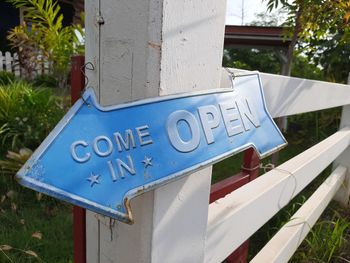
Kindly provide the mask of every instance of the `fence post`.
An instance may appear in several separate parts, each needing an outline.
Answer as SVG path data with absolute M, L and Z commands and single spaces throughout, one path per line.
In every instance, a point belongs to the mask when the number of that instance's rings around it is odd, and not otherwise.
M 73 228 L 74 258 L 74 263 L 86 263 L 86 217 L 85 209 L 75 206 L 73 208 Z M 81 92 L 84 88 L 85 83 L 85 79 L 83 74 L 84 56 L 73 56 L 71 62 L 71 102 L 72 104 L 78 100 L 81 96 Z
M 0 52 L 0 72 L 4 70 L 4 65 L 3 67 L 4 63 L 4 57 L 1 51 Z
M 95 89 L 101 105 L 110 105 L 143 98 L 182 92 L 216 88 L 220 87 L 222 52 L 223 48 L 226 0 L 197 0 L 187 1 L 149 0 L 123 1 L 107 0 L 96 1 L 86 0 L 86 63 L 91 62 L 95 69 L 88 73 L 89 85 Z M 92 213 L 87 211 L 87 262 L 202 262 L 204 258 L 204 245 L 206 233 L 209 195 L 211 180 L 211 166 L 186 177 L 135 198 L 131 203 L 135 219 L 135 225 L 127 225 Z
M 350 151 L 350 147 L 349 147 L 335 160 L 333 165 L 334 169 L 340 164 L 345 167 L 347 168 L 347 173 L 344 182 L 337 193 L 334 197 L 334 200 L 338 201 L 340 204 L 346 207 L 349 207 L 350 203 Z M 350 127 L 350 105 L 345 105 L 342 109 L 340 128 L 341 129 L 345 127 Z M 350 73 L 349 71 L 348 83 L 350 86 Z
M 7 51 L 6 53 L 5 51 L 5 67 L 7 72 L 12 72 L 12 58 L 11 53 Z
M 20 75 L 20 69 L 19 60 L 18 53 L 14 53 L 13 56 L 13 71 L 15 75 L 15 76 L 19 77 Z

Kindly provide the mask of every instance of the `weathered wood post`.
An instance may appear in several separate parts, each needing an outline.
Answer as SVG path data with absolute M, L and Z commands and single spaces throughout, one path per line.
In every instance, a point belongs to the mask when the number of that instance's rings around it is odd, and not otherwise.
M 223 48 L 226 0 L 213 1 L 209 0 L 176 1 L 158 0 L 117 1 L 113 0 L 86 0 L 86 62 L 91 62 L 96 70 L 87 72 L 89 80 L 88 85 L 93 87 L 101 105 L 112 105 L 144 98 L 183 92 L 220 88 L 222 52 Z M 137 197 L 131 203 L 136 223 L 128 225 L 98 215 L 87 211 L 87 262 L 203 262 L 204 246 L 207 224 L 208 204 L 211 180 L 211 166 L 184 178 Z
M 347 175 L 342 186 L 340 188 L 336 195 L 335 195 L 334 199 L 344 206 L 349 207 L 350 205 L 350 164 L 349 159 L 350 161 L 350 146 L 335 160 L 334 164 L 334 168 L 335 168 L 340 164 L 345 167 L 347 168 Z M 350 105 L 347 105 L 343 106 L 340 126 L 339 129 L 350 126 Z M 350 86 L 350 73 L 349 71 L 348 83 Z

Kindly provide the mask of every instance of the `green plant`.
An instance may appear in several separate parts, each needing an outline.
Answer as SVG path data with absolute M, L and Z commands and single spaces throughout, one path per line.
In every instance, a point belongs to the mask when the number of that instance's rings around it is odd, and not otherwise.
M 15 80 L 15 76 L 14 73 L 5 71 L 0 71 L 0 85 L 5 85 L 9 84 Z
M 32 82 L 31 82 L 33 86 L 38 87 L 48 87 L 53 88 L 58 87 L 58 83 L 54 76 L 53 75 L 43 74 L 44 75 L 39 75 L 34 78 Z
M 24 164 L 29 158 L 32 154 L 31 150 L 27 148 L 21 148 L 18 153 L 10 151 L 9 150 L 6 156 L 6 160 L 0 160 L 0 167 L 3 173 L 5 174 L 14 175 Z
M 73 246 L 72 237 L 72 222 L 71 207 L 62 203 L 58 204 L 54 207 L 54 212 L 47 216 L 47 200 L 43 200 L 39 202 L 32 198 L 33 191 L 18 194 L 18 198 L 14 200 L 7 198 L 2 203 L 0 199 L 1 214 L 0 219 L 0 262 L 9 263 L 26 263 L 47 262 L 62 263 L 73 262 L 72 257 Z M 15 202 L 17 209 L 13 210 Z
M 8 39 L 12 47 L 17 49 L 19 56 L 20 63 L 27 68 L 27 72 L 31 78 L 34 70 L 33 66 L 44 61 L 48 62 L 50 72 L 54 75 L 58 82 L 60 87 L 64 87 L 66 83 L 70 67 L 70 60 L 72 55 L 82 53 L 84 49 L 84 45 L 80 41 L 78 34 L 84 37 L 84 32 L 81 26 L 77 25 L 64 27 L 62 23 L 63 19 L 59 4 L 53 0 L 7 0 L 18 8 L 25 8 L 24 17 L 24 23 L 11 30 L 8 35 Z
M 39 62 L 39 53 L 40 51 L 38 41 L 42 36 L 44 34 L 38 30 L 34 23 L 30 30 L 24 21 L 23 24 L 12 29 L 8 34 L 7 38 L 10 42 L 10 46 L 16 49 L 18 56 L 18 62 L 22 70 L 22 75 L 27 79 L 32 79 L 33 75 L 36 70 L 37 66 Z
M 37 253 L 31 250 L 25 250 L 17 248 L 15 248 L 9 245 L 5 244 L 4 245 L 0 245 L 0 251 L 10 262 L 12 261 L 8 254 L 7 253 L 11 251 L 16 251 L 22 253 L 27 256 L 32 257 L 34 257 L 39 262 L 41 262 L 42 261 L 37 254 Z
M 294 144 L 302 144 L 310 146 L 324 139 L 337 131 L 340 123 L 341 112 L 341 108 L 335 108 L 319 111 L 306 113 L 292 116 L 288 118 L 288 128 L 287 135 L 288 139 L 293 141 Z
M 64 111 L 63 106 L 60 104 L 61 100 L 54 96 L 51 90 L 46 88 L 35 88 L 28 83 L 21 81 L 16 81 L 8 85 L 0 86 L 0 146 L 1 144 L 0 156 L 3 156 L 8 150 L 17 151 L 21 148 L 28 147 L 34 150 L 52 129 L 58 121 L 63 115 Z
M 348 262 L 346 261 L 341 261 L 341 255 L 345 247 L 344 246 L 349 238 L 349 229 L 350 223 L 349 219 L 341 216 L 335 212 L 332 219 L 318 222 L 313 228 L 302 244 L 301 247 L 294 256 L 293 262 L 323 262 L 327 263 L 332 262 L 337 262 L 340 258 L 340 262 Z

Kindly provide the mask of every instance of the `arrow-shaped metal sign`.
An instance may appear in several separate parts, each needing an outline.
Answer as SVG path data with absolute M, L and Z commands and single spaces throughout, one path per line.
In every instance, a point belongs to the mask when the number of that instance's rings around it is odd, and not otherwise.
M 283 147 L 287 143 L 266 110 L 260 79 L 258 73 L 234 78 L 234 89 L 216 90 L 203 93 L 193 93 L 162 97 L 109 107 L 101 107 L 97 102 L 93 91 L 90 87 L 70 110 L 18 173 L 17 177 L 21 184 L 38 191 L 128 223 L 133 223 L 129 199 L 184 176 L 189 173 L 214 163 L 228 156 L 253 146 L 261 158 Z

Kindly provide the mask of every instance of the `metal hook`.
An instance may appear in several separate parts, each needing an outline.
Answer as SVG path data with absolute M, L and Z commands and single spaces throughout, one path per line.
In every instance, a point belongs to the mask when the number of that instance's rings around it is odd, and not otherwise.
M 232 88 L 233 90 L 234 88 L 234 79 L 236 78 L 236 74 L 235 76 L 234 72 L 232 72 L 227 68 L 225 66 L 225 70 L 229 73 L 229 78 L 231 82 Z
M 83 94 L 87 86 L 88 86 L 89 80 L 88 76 L 85 74 L 85 70 L 94 70 L 95 68 L 92 62 L 88 62 L 86 63 L 80 68 L 81 72 L 83 75 L 85 79 L 85 84 L 84 88 L 81 92 L 81 99 L 83 100 L 84 104 L 86 104 L 89 108 L 90 106 L 90 104 L 84 99 Z
M 88 103 L 85 99 L 83 95 L 83 91 L 81 91 L 81 98 L 83 101 L 83 103 L 89 107 L 91 106 L 90 103 Z
M 88 77 L 85 73 L 85 70 L 95 70 L 95 68 L 93 64 L 91 63 L 93 62 L 88 62 L 84 64 L 80 69 L 83 75 L 84 75 L 85 81 L 85 85 L 84 89 L 86 88 L 89 82 L 89 78 Z

